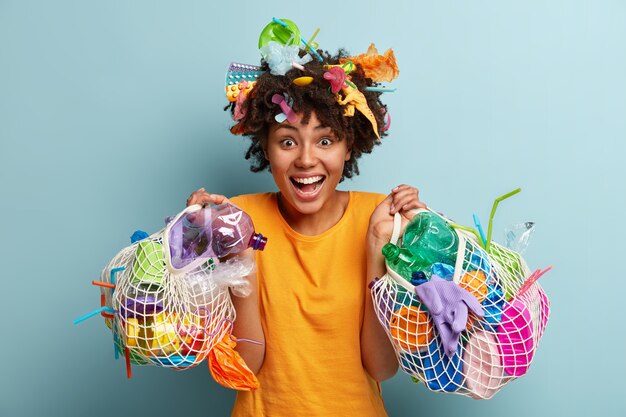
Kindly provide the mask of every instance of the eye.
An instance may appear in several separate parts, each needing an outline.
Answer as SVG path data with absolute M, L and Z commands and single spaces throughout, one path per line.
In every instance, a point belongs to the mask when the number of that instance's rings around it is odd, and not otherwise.
M 323 137 L 325 138 L 320 139 L 319 143 L 323 146 L 329 146 L 333 143 L 332 139 L 328 137 Z
M 293 147 L 295 145 L 295 141 L 293 139 L 289 138 L 286 138 L 280 141 L 280 145 L 285 148 Z

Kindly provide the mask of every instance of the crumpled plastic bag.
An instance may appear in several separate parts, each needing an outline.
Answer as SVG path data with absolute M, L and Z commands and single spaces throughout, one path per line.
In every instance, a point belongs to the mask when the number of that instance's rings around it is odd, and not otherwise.
M 271 75 L 285 75 L 292 67 L 292 62 L 303 65 L 311 61 L 313 59 L 309 54 L 299 58 L 299 47 L 295 45 L 284 45 L 275 41 L 271 41 L 265 46 L 259 49 L 263 59 L 269 64 Z
M 222 338 L 210 351 L 208 357 L 208 367 L 211 374 L 215 381 L 221 385 L 227 388 L 245 391 L 253 390 L 258 388 L 260 384 L 254 373 L 248 367 L 239 353 L 235 350 L 236 342 L 228 332 Z

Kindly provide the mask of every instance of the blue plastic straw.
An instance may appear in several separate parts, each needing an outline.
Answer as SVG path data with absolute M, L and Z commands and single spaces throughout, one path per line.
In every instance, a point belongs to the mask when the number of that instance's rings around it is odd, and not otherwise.
M 392 88 L 380 87 L 370 86 L 372 87 L 367 87 L 366 86 L 365 91 L 382 92 L 394 92 L 398 89 L 396 88 Z
M 73 324 L 77 324 L 94 316 L 97 315 L 102 312 L 107 312 L 112 314 L 116 313 L 114 312 L 116 311 L 109 307 L 102 307 L 85 315 L 73 321 Z
M 125 267 L 120 267 L 116 268 L 113 268 L 110 273 L 110 277 L 111 283 L 115 285 L 115 274 L 117 273 L 125 270 Z
M 273 16 L 272 21 L 284 27 L 287 27 L 288 25 L 288 24 L 282 21 L 281 20 L 274 17 Z
M 309 46 L 309 45 L 305 40 L 301 38 L 301 42 L 307 47 L 309 52 L 310 52 L 321 62 L 323 62 L 323 58 L 319 55 L 315 49 Z
M 482 241 L 483 248 L 487 247 L 486 246 L 486 238 L 479 219 L 477 215 L 475 214 L 473 214 L 473 218 L 475 226 L 479 233 Z

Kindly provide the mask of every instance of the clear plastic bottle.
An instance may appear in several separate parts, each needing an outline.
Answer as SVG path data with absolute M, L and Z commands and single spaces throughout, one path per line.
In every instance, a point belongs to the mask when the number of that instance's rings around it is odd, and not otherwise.
M 411 221 L 407 226 L 402 239 L 402 247 L 408 249 L 418 260 L 424 270 L 428 270 L 433 263 L 442 263 L 455 266 L 458 248 L 458 235 L 448 223 L 442 218 L 436 214 L 431 212 L 419 212 Z

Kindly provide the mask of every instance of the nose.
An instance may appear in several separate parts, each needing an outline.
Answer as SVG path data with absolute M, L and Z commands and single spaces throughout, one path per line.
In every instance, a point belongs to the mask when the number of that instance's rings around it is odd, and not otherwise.
M 300 148 L 298 156 L 295 162 L 296 166 L 304 169 L 312 167 L 316 165 L 318 160 L 315 148 L 310 144 L 306 143 Z

